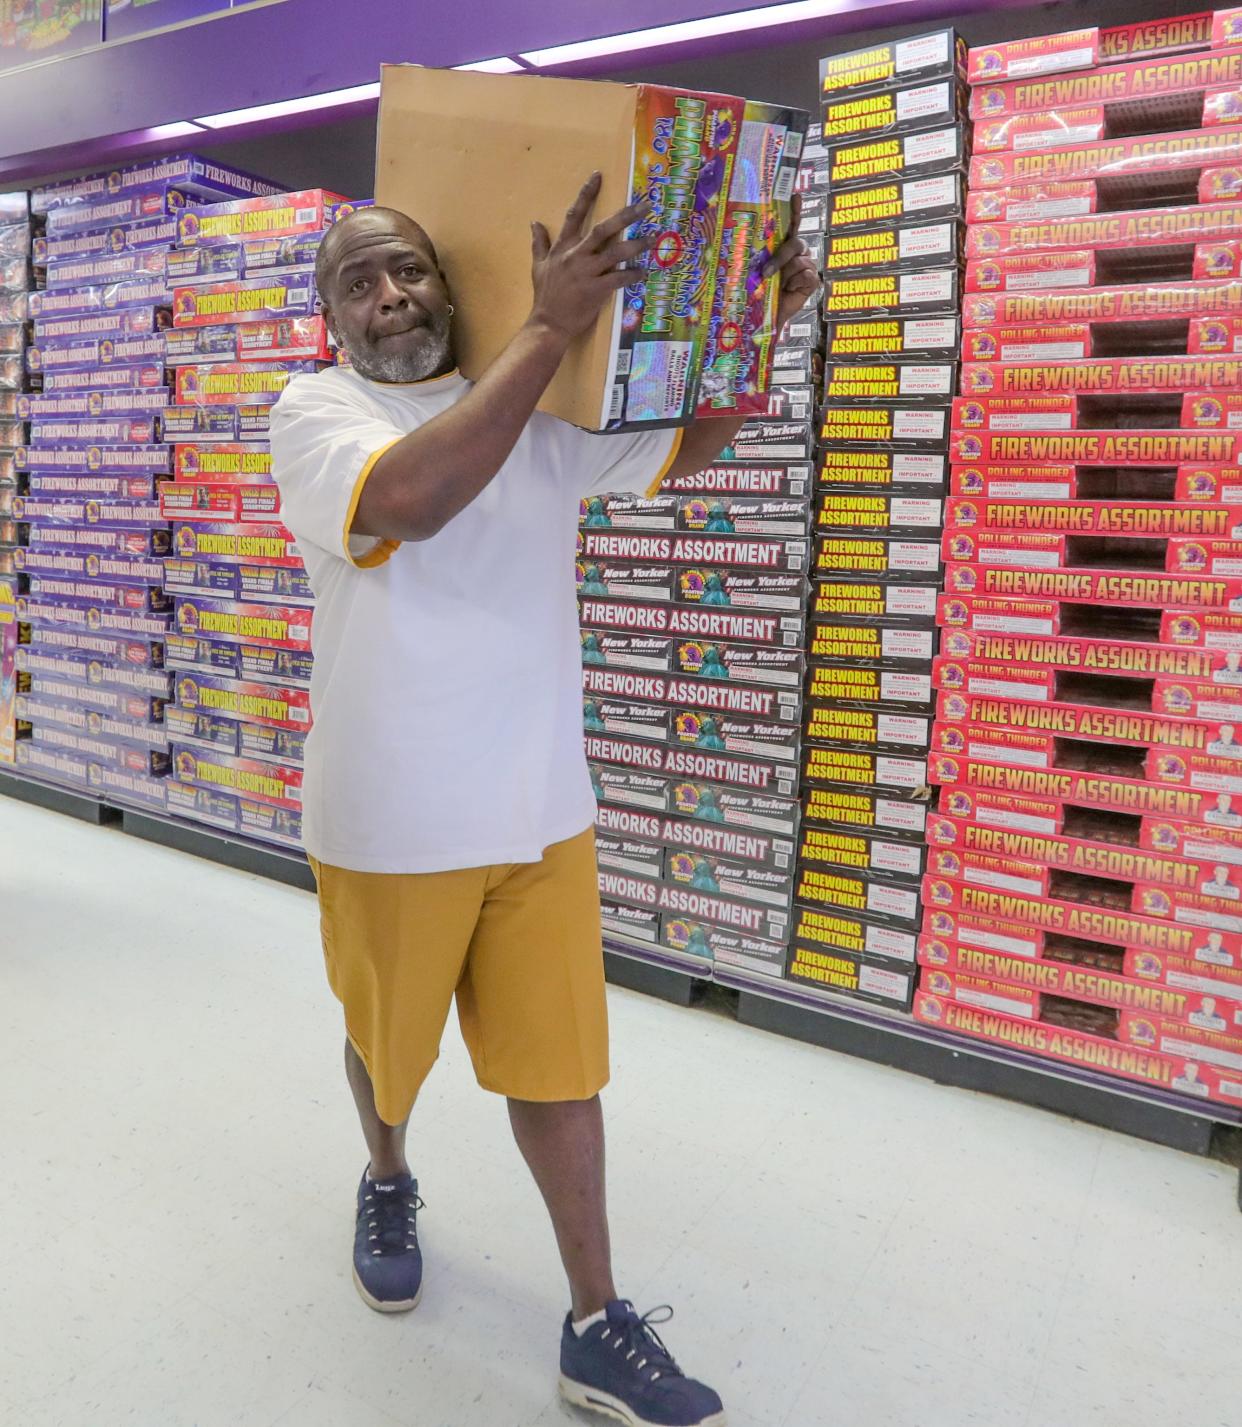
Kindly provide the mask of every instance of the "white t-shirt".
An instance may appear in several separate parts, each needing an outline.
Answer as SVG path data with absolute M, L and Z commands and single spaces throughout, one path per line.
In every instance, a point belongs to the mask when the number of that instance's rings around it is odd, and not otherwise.
M 547 846 L 585 831 L 596 811 L 583 750 L 581 666 L 574 570 L 580 497 L 607 491 L 647 493 L 668 470 L 680 441 L 672 430 L 613 436 L 588 433 L 537 412 L 502 468 L 472 503 L 429 540 L 399 544 L 348 535 L 366 477 L 388 446 L 460 400 L 471 387 L 458 373 L 421 383 L 380 385 L 342 367 L 294 378 L 273 410 L 270 439 L 285 521 L 299 542 L 316 598 L 313 631 L 312 729 L 306 751 L 302 840 L 309 854 L 323 863 L 360 871 L 406 874 L 539 860 Z

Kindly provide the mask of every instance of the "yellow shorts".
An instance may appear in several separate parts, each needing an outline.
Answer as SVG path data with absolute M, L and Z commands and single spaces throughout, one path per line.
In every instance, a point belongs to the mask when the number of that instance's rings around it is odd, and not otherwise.
M 389 1124 L 405 1120 L 437 1056 L 451 1001 L 456 996 L 459 1023 L 480 1085 L 499 1094 L 528 1101 L 587 1100 L 608 1081 L 608 1035 L 594 833 L 592 829 L 546 849 L 542 861 L 421 874 L 363 873 L 311 862 L 318 883 L 322 938 L 329 983 L 344 1008 L 347 1035 L 369 1071 L 379 1116 Z

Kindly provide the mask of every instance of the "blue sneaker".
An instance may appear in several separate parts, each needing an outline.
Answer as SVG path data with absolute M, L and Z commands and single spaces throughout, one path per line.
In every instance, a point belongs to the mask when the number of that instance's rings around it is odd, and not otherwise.
M 641 1318 L 628 1301 L 615 1301 L 607 1305 L 605 1320 L 593 1324 L 578 1337 L 568 1317 L 562 1332 L 560 1394 L 573 1405 L 607 1415 L 630 1427 L 724 1427 L 726 1419 L 720 1397 L 705 1385 L 684 1375 L 652 1326 L 670 1320 L 673 1309 L 658 1309 Z
M 414 1309 L 421 1299 L 423 1266 L 417 1238 L 416 1215 L 424 1206 L 418 1194 L 417 1181 L 407 1174 L 385 1181 L 370 1181 L 365 1173 L 358 1190 L 353 1279 L 361 1297 L 375 1311 L 396 1314 Z

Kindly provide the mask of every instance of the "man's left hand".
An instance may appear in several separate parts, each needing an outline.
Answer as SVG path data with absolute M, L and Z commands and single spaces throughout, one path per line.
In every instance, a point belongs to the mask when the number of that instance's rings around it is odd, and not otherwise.
M 777 317 L 777 333 L 781 333 L 789 320 L 817 295 L 821 285 L 820 275 L 804 241 L 798 235 L 802 206 L 801 195 L 794 195 L 792 202 L 789 234 L 783 244 L 776 251 L 764 269 L 764 277 L 769 280 L 779 275 L 780 289 Z

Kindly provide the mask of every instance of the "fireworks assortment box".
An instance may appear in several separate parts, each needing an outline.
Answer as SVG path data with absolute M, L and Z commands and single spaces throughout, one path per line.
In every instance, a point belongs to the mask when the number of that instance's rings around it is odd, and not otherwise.
M 1096 30 L 971 52 L 975 141 L 966 211 L 962 394 L 952 410 L 937 657 L 930 670 L 935 702 L 926 775 L 939 794 L 928 824 L 915 1017 L 927 1023 L 1200 1098 L 1242 1100 L 1230 1046 L 1242 1030 L 1205 954 L 1231 966 L 1239 950 L 1242 853 L 1239 656 L 1228 652 L 1239 602 L 1235 460 L 1234 433 L 1233 327 L 1236 307 L 1234 132 L 1215 123 L 1238 84 L 1237 57 L 1192 16 L 1157 33 L 1131 30 L 1104 52 Z
M 18 514 L 26 479 L 17 462 L 17 451 L 25 446 L 28 434 L 25 387 L 29 384 L 24 365 L 34 272 L 30 261 L 34 230 L 29 209 L 29 195 L 25 191 L 0 194 L 0 764 L 12 765 L 17 760 L 18 736 L 29 733 L 28 723 L 17 714 L 17 696 L 28 689 L 28 676 L 17 664 L 19 629 L 17 608 L 22 566 L 24 528 Z

